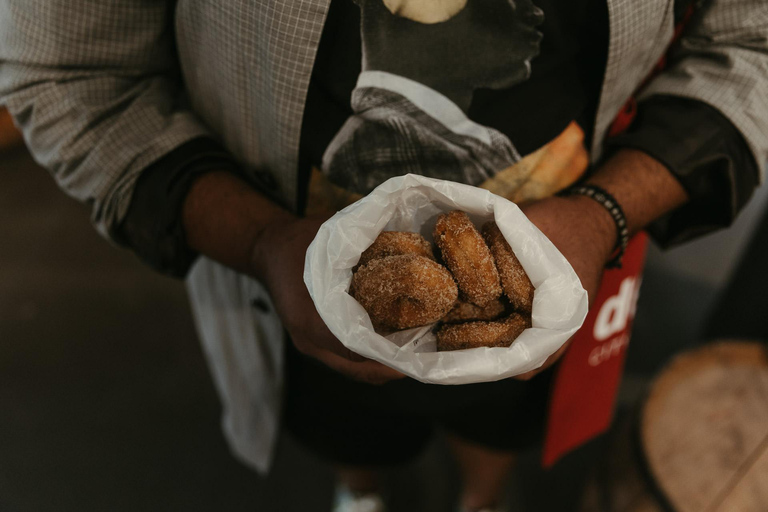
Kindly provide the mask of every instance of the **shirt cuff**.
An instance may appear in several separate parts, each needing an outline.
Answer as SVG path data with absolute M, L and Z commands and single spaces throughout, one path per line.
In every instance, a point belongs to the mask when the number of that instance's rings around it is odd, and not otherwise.
M 648 226 L 647 230 L 659 245 L 666 248 L 679 244 L 731 225 L 758 185 L 759 169 L 745 140 L 732 123 L 716 109 L 701 101 L 673 96 L 658 95 L 647 98 L 638 104 L 637 116 L 627 131 L 607 140 L 606 145 L 609 152 L 622 148 L 631 148 L 643 151 L 663 163 L 688 193 L 689 202 Z
M 215 141 L 209 138 L 197 138 L 183 144 L 144 170 L 137 181 L 127 214 L 112 234 L 115 241 L 130 248 L 146 263 L 159 272 L 175 277 L 184 277 L 199 255 L 187 245 L 182 219 L 183 204 L 194 180 L 203 174 L 213 171 L 228 171 L 242 175 L 239 167 L 232 157 Z

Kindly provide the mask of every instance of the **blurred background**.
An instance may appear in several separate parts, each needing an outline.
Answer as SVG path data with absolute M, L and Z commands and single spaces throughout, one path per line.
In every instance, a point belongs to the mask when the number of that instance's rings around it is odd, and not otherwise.
M 195 333 L 182 283 L 154 274 L 130 254 L 109 245 L 90 226 L 87 208 L 64 195 L 26 152 L 4 113 L 0 115 L 0 510 L 4 512 L 223 510 L 230 511 L 329 511 L 333 487 L 332 475 L 323 464 L 284 436 L 279 443 L 275 468 L 268 478 L 261 478 L 231 457 L 219 428 L 220 407 Z M 765 262 L 768 257 L 767 188 L 762 187 L 732 229 L 665 253 L 651 247 L 617 412 L 618 423 L 633 414 L 653 377 L 673 355 L 712 339 L 731 338 L 765 340 L 768 336 Z M 605 436 L 570 454 L 549 472 L 538 466 L 539 453 L 525 453 L 509 485 L 513 511 L 576 511 L 612 445 Z M 458 492 L 458 476 L 439 438 L 417 462 L 388 476 L 393 511 L 451 511 Z

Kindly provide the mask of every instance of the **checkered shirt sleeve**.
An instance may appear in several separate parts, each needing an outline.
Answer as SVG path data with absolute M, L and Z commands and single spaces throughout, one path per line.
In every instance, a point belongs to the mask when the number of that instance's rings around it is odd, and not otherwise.
M 703 2 L 679 43 L 672 52 L 668 68 L 651 82 L 640 98 L 656 95 L 681 96 L 705 102 L 718 110 L 733 123 L 746 140 L 761 171 L 761 182 L 764 178 L 768 156 L 768 3 L 764 0 L 713 0 Z
M 113 2 L 79 2 L 63 0 L 0 0 L 0 103 L 5 103 L 23 130 L 26 141 L 36 159 L 51 172 L 61 188 L 69 194 L 91 206 L 93 222 L 101 234 L 108 237 L 127 210 L 135 182 L 143 169 L 186 141 L 207 134 L 206 129 L 184 105 L 172 32 L 174 2 L 157 0 L 124 0 Z

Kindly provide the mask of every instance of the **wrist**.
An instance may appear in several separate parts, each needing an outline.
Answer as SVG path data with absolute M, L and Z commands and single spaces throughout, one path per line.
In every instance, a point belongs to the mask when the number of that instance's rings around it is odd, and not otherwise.
M 193 182 L 183 205 L 182 219 L 188 245 L 194 250 L 236 270 L 260 278 L 262 270 L 258 263 L 267 252 L 258 250 L 263 246 L 268 244 L 268 227 L 272 225 L 284 225 L 296 217 L 264 196 L 238 177 L 226 171 L 213 171 L 202 175 Z
M 276 255 L 280 259 L 279 252 L 293 236 L 291 234 L 294 230 L 293 225 L 299 218 L 287 212 L 279 217 L 258 227 L 254 232 L 250 245 L 249 267 L 247 273 L 265 285 L 269 288 L 270 265 Z
M 610 260 L 606 265 L 606 268 L 621 268 L 623 255 L 629 243 L 629 230 L 627 226 L 627 220 L 622 208 L 616 199 L 604 189 L 596 185 L 590 184 L 584 185 L 577 185 L 564 190 L 559 194 L 566 197 L 582 197 L 591 199 L 595 203 L 601 206 L 604 211 L 609 214 L 614 224 L 616 235 L 616 240 L 613 247 L 613 254 Z
M 599 204 L 590 198 L 583 196 L 553 196 L 527 205 L 524 209 L 525 213 L 550 240 L 559 239 L 568 239 L 567 247 L 578 247 L 580 255 L 589 253 L 590 258 L 607 263 L 611 257 L 616 240 L 616 227 L 611 215 Z M 572 257 L 568 254 L 563 255 L 570 261 Z
M 578 195 L 562 198 L 571 203 L 574 217 L 580 220 L 582 234 L 590 245 L 601 262 L 608 263 L 614 251 L 618 235 L 615 223 L 610 213 L 600 204 L 587 196 Z
M 624 211 L 630 236 L 665 214 L 684 204 L 688 200 L 687 193 L 665 165 L 643 151 L 632 149 L 621 149 L 615 153 L 599 167 L 595 173 L 586 181 L 585 185 L 595 185 L 605 190 L 614 197 Z
M 553 196 L 524 206 L 524 212 L 528 217 L 557 248 L 569 263 L 581 281 L 582 285 L 589 295 L 590 301 L 594 299 L 605 265 L 610 259 L 616 238 L 615 224 L 603 207 L 588 197 L 578 196 L 563 197 Z

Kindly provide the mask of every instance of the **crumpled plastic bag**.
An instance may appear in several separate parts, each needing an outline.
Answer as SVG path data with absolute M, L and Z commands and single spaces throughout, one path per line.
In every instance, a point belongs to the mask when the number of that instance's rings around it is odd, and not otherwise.
M 527 218 L 514 203 L 481 188 L 409 174 L 388 180 L 362 199 L 340 211 L 322 225 L 306 254 L 304 280 L 318 312 L 331 331 L 347 348 L 360 355 L 380 362 L 422 382 L 440 384 L 464 384 L 499 380 L 537 369 L 581 327 L 588 310 L 587 294 L 569 263 L 554 246 Z M 432 232 L 439 214 L 457 209 L 465 211 L 478 228 L 486 221 L 494 219 L 535 286 L 531 328 L 524 331 L 509 347 L 479 348 L 455 351 L 437 352 L 433 325 L 396 332 L 385 337 L 375 332 L 367 312 L 348 292 L 352 277 L 352 269 L 380 232 L 386 230 L 420 232 L 428 241 L 433 242 Z

